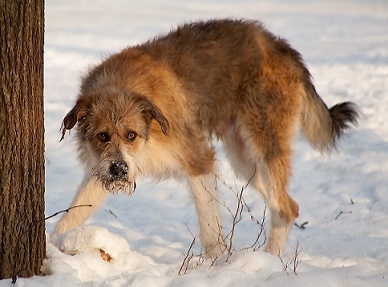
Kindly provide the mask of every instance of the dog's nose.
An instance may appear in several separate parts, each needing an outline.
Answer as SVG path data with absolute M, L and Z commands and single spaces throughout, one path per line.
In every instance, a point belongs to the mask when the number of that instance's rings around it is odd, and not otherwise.
M 114 179 L 117 180 L 121 180 L 125 178 L 128 172 L 128 167 L 126 163 L 124 162 L 113 162 L 111 166 L 110 167 L 110 172 Z

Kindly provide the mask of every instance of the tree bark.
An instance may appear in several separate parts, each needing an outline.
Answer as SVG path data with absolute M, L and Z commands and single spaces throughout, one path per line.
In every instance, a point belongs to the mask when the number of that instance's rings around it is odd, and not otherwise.
M 43 95 L 43 49 L 44 27 L 44 0 L 0 0 L 0 83 L 1 87 L 0 108 L 0 273 L 0 279 L 11 278 L 15 281 L 17 277 L 28 277 L 39 273 L 45 254 L 44 191 L 45 187 Z

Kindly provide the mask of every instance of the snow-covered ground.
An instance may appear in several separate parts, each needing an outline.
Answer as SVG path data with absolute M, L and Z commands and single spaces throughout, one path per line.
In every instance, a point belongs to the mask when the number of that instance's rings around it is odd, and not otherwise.
M 197 256 L 201 251 L 198 238 L 190 250 L 193 236 L 198 236 L 195 212 L 188 192 L 183 184 L 172 181 L 158 182 L 138 182 L 137 192 L 130 197 L 124 195 L 110 196 L 102 208 L 82 227 L 55 240 L 56 246 L 48 243 L 44 271 L 52 275 L 17 280 L 16 286 L 232 286 L 388 286 L 388 2 L 384 0 L 336 0 L 216 1 L 207 0 L 187 1 L 63 0 L 48 0 L 46 6 L 45 67 L 46 181 L 46 214 L 49 215 L 68 207 L 76 189 L 82 178 L 82 169 L 77 161 L 75 144 L 70 135 L 61 143 L 59 130 L 63 117 L 71 107 L 77 94 L 80 75 L 102 58 L 127 46 L 142 42 L 181 23 L 194 20 L 225 17 L 261 19 L 272 32 L 287 39 L 303 56 L 315 80 L 316 88 L 328 105 L 347 100 L 355 101 L 363 109 L 359 127 L 343 138 L 337 151 L 329 158 L 323 158 L 300 137 L 295 141 L 294 171 L 289 190 L 300 206 L 299 226 L 308 221 L 304 229 L 294 227 L 281 258 L 260 251 L 244 250 L 254 243 L 260 227 L 251 220 L 246 208 L 233 237 L 233 254 L 230 258 L 222 257 L 217 262 L 203 261 Z M 234 192 L 239 191 L 244 183 L 234 178 L 221 152 L 220 169 L 225 182 L 231 189 L 221 183 L 221 198 L 225 229 L 230 231 L 232 219 L 227 209 L 235 210 L 237 201 Z M 258 220 L 262 220 L 264 205 L 259 195 L 249 188 L 244 193 L 245 200 Z M 193 255 L 187 271 L 177 275 L 188 252 Z M 110 263 L 101 260 L 98 249 L 102 249 L 113 257 Z M 51 233 L 58 216 L 47 221 L 47 231 Z M 76 254 L 72 256 L 60 252 L 56 245 Z M 11 286 L 10 280 L 2 280 L 0 286 Z M 294 272 L 294 262 L 298 263 Z

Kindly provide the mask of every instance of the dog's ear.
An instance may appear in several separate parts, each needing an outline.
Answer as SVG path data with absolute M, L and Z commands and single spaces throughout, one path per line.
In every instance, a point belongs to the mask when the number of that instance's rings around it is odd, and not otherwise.
M 63 120 L 61 128 L 62 134 L 60 141 L 62 141 L 64 138 L 66 131 L 72 129 L 76 124 L 79 120 L 86 116 L 86 109 L 88 105 L 89 101 L 89 100 L 85 98 L 82 98 L 78 99 L 75 105 L 67 114 Z
M 137 97 L 136 95 L 136 100 L 139 104 L 142 112 L 147 120 L 147 121 L 151 122 L 153 119 L 157 121 L 161 128 L 162 132 L 167 136 L 170 128 L 168 120 L 166 118 L 158 107 L 146 97 L 144 96 L 138 95 Z

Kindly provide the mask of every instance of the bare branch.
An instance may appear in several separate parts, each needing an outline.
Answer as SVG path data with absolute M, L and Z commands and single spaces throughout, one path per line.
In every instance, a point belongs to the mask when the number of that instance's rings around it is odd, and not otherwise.
M 340 211 L 340 213 L 336 216 L 334 220 L 337 220 L 341 215 L 346 214 L 352 214 L 352 211 L 346 211 L 348 212 L 344 211 Z
M 251 209 L 248 205 L 244 198 L 244 192 L 255 177 L 256 169 L 252 176 L 245 185 L 241 187 L 240 191 L 237 191 L 237 183 L 235 188 L 230 186 L 222 179 L 220 175 L 216 175 L 215 180 L 219 181 L 227 188 L 234 193 L 237 199 L 237 205 L 233 212 L 225 203 L 220 201 L 203 185 L 204 189 L 211 195 L 212 199 L 222 206 L 228 211 L 232 218 L 232 226 L 230 232 L 225 236 L 222 235 L 222 227 L 218 221 L 218 230 L 212 230 L 220 235 L 216 247 L 220 247 L 220 243 L 224 243 L 228 239 L 228 247 L 225 243 L 225 249 L 227 252 L 225 263 L 229 261 L 229 258 L 233 255 L 234 249 L 233 241 L 236 233 L 237 224 L 243 219 L 244 208 L 248 213 L 252 222 L 259 226 L 259 230 L 256 238 L 253 244 L 249 247 L 242 249 L 245 250 L 251 250 L 256 251 L 264 245 L 266 241 L 266 235 L 265 224 L 267 207 L 265 206 L 262 219 L 260 220 L 256 219 Z M 207 254 L 202 252 L 198 255 L 194 255 L 192 251 L 196 239 L 186 224 L 189 233 L 194 237 L 189 247 L 178 273 L 180 275 L 186 274 L 189 269 L 194 268 L 200 265 L 204 262 L 203 256 Z M 199 257 L 199 262 L 195 265 L 189 262 L 195 257 Z M 209 267 L 210 269 L 220 257 L 213 259 Z M 216 185 L 216 190 L 218 190 L 218 185 Z M 262 239 L 264 234 L 264 241 Z
M 230 232 L 229 241 L 228 254 L 228 258 L 230 257 L 232 253 L 233 241 L 234 234 L 236 225 L 240 222 L 242 218 L 242 214 L 243 208 L 244 207 L 242 199 L 244 190 L 244 187 L 243 187 L 240 192 L 237 196 L 238 202 L 237 201 L 237 206 L 233 217 L 232 228 Z
M 266 216 L 267 207 L 266 205 L 263 212 L 263 216 L 261 221 L 258 221 L 252 214 L 250 210 L 249 213 L 252 221 L 254 221 L 258 226 L 259 224 L 259 231 L 256 238 L 255 242 L 250 246 L 244 249 L 246 250 L 253 249 L 253 251 L 256 251 L 262 247 L 266 242 L 265 222 Z M 261 240 L 263 233 L 264 235 L 264 239 L 262 243 L 260 245 L 260 238 Z
M 294 254 L 293 259 L 293 271 L 296 276 L 297 274 L 297 268 L 300 262 L 299 257 L 299 241 L 297 241 L 297 243 Z
M 88 204 L 90 205 L 78 205 L 70 207 L 64 210 L 59 211 L 47 217 L 40 221 L 45 221 L 54 217 L 62 213 L 69 212 L 71 209 L 83 207 L 92 207 L 92 205 Z
M 194 236 L 193 239 L 187 252 L 185 257 L 179 270 L 178 275 L 186 274 L 189 267 L 189 265 L 190 261 L 193 256 L 193 253 L 191 251 L 193 246 L 194 246 L 196 239 Z
M 104 212 L 105 211 L 110 214 L 115 218 L 119 218 L 117 216 L 111 209 L 107 210 L 105 208 Z
M 282 258 L 279 251 L 278 257 L 283 266 L 283 271 L 285 271 L 288 275 L 288 270 L 292 270 L 292 271 L 296 276 L 297 274 L 297 269 L 300 263 L 301 262 L 299 258 L 300 252 L 300 248 L 299 241 L 298 241 L 294 250 L 293 256 L 289 260 L 285 262 Z
M 296 223 L 294 223 L 294 227 L 295 226 L 301 229 L 305 229 L 306 227 L 305 226 L 310 222 L 306 221 L 301 224 L 300 225 Z

